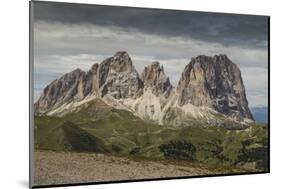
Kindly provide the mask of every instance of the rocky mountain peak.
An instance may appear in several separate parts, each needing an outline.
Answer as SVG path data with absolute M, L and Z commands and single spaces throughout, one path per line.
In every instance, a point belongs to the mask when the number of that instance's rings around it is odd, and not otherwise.
M 132 61 L 130 57 L 127 52 L 123 51 L 118 51 L 120 52 L 115 53 L 113 57 L 111 59 L 111 69 L 117 72 L 130 72 L 135 71 L 135 69 L 132 63 Z
M 113 56 L 113 57 L 117 57 L 122 58 L 122 57 L 126 58 L 130 58 L 128 53 L 125 51 L 117 51 Z
M 43 93 L 39 99 L 35 104 L 35 109 L 39 109 L 41 112 L 45 112 L 51 108 L 57 107 L 63 103 L 64 102 L 69 102 L 73 100 L 74 100 L 74 98 L 78 99 L 79 98 L 83 98 L 84 94 L 83 93 L 83 89 L 82 85 L 83 85 L 86 73 L 80 69 L 75 69 L 75 70 L 62 76 L 61 78 L 55 80 L 48 85 L 44 88 Z
M 200 110 L 207 108 L 223 114 L 236 120 L 241 121 L 245 118 L 253 120 L 253 117 L 249 109 L 240 70 L 226 55 L 221 55 L 209 56 L 201 55 L 191 59 L 189 63 L 185 68 L 178 83 L 176 89 L 173 89 L 168 76 L 166 76 L 163 66 L 158 62 L 154 62 L 150 65 L 146 66 L 140 76 L 136 70 L 128 53 L 124 51 L 120 51 L 98 64 L 94 64 L 89 70 L 85 72 L 80 69 L 64 74 L 61 78 L 55 80 L 45 87 L 43 93 L 39 99 L 35 104 L 35 111 L 41 113 L 59 113 L 81 104 L 89 100 L 97 98 L 101 99 L 115 107 L 121 107 L 137 113 L 141 118 L 154 120 L 164 124 L 166 120 L 175 120 L 176 124 L 184 122 L 187 114 L 197 117 L 207 113 Z M 176 118 L 172 116 L 177 114 Z
M 246 97 L 245 90 L 242 79 L 240 69 L 225 55 L 217 55 L 213 57 L 200 55 L 200 56 L 191 59 L 190 63 L 186 66 L 177 87 L 177 92 L 179 93 L 179 97 L 178 102 L 180 106 L 191 103 L 196 106 L 204 106 L 212 108 L 219 112 L 224 114 L 237 120 L 240 120 L 244 118 L 253 119 L 253 117 L 248 107 L 248 103 Z
M 142 90 L 143 84 L 139 77 L 139 75 L 132 63 L 131 59 L 127 52 L 121 51 L 116 53 L 113 57 L 109 58 L 102 62 L 99 68 L 99 80 L 100 84 L 99 84 L 101 91 L 101 96 L 109 95 L 117 99 L 126 98 L 136 98 L 142 94 Z
M 228 55 L 225 54 L 221 54 L 219 55 L 215 55 L 213 58 L 215 63 L 216 62 L 227 62 L 231 60 L 226 56 Z
M 99 65 L 100 64 L 97 63 L 93 64 L 90 70 L 97 73 L 98 67 L 99 69 Z
M 73 102 L 80 101 L 89 96 L 102 97 L 106 95 L 109 95 L 117 99 L 124 98 L 136 98 L 142 94 L 143 84 L 136 70 L 133 65 L 128 53 L 124 51 L 121 51 L 106 59 L 99 64 L 94 64 L 89 71 L 85 72 L 78 68 L 71 72 L 67 73 L 60 78 L 55 80 L 45 87 L 43 93 L 39 99 L 35 104 L 36 111 L 43 113 L 57 108 L 62 105 Z
M 160 66 L 159 62 L 153 62 L 152 64 L 145 67 L 141 75 L 141 78 L 144 84 L 144 88 L 147 89 L 152 89 L 152 91 L 155 95 L 159 95 L 159 93 L 169 93 L 172 88 L 172 86 L 168 77 L 165 75 L 163 66 Z

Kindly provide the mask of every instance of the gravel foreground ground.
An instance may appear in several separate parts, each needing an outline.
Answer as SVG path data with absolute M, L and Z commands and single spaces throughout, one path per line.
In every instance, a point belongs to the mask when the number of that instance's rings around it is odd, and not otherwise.
M 41 185 L 68 184 L 75 183 L 94 182 L 128 180 L 145 179 L 170 177 L 191 176 L 208 175 L 224 173 L 230 172 L 230 170 L 212 170 L 199 164 L 185 163 L 177 163 L 166 160 L 160 161 L 159 160 L 155 161 L 137 158 L 118 157 L 100 154 L 58 152 L 46 151 L 35 151 L 35 174 L 34 185 Z M 232 169 L 231 172 L 243 172 L 242 170 L 236 169 Z

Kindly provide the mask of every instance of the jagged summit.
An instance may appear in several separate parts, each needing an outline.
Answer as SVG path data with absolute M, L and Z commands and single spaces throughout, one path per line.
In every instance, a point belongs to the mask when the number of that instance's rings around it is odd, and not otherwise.
M 201 55 L 195 58 L 192 58 L 189 64 L 185 68 L 180 80 L 178 84 L 177 90 L 180 96 L 178 102 L 180 106 L 190 103 L 196 106 L 205 106 L 214 108 L 217 111 L 226 115 L 234 118 L 240 120 L 244 118 L 253 119 L 253 117 L 248 107 L 248 103 L 246 97 L 245 90 L 242 79 L 240 69 L 225 55 L 217 55 L 213 57 Z
M 132 63 L 132 61 L 130 57 L 127 52 L 123 51 L 118 51 L 120 52 L 115 53 L 113 57 L 111 59 L 110 57 L 110 62 L 112 69 L 113 69 L 117 72 L 122 72 L 126 71 L 130 72 L 135 71 L 135 69 Z
M 109 95 L 114 97 L 118 99 L 125 98 L 135 98 L 141 95 L 142 91 L 143 84 L 139 77 L 139 75 L 132 63 L 131 59 L 127 53 L 122 51 L 116 53 L 113 57 L 107 59 L 101 63 L 99 71 L 100 84 L 99 86 L 101 90 L 101 96 Z
M 67 111 L 71 111 L 90 100 L 98 98 L 110 106 L 119 109 L 124 109 L 134 113 L 143 119 L 156 121 L 161 124 L 185 125 L 189 120 L 185 118 L 191 117 L 198 119 L 214 119 L 213 112 L 217 112 L 219 114 L 238 121 L 244 121 L 244 119 L 253 120 L 253 117 L 249 109 L 240 70 L 226 55 L 221 55 L 209 56 L 201 55 L 191 59 L 183 71 L 177 86 L 174 89 L 170 82 L 169 77 L 165 74 L 163 65 L 158 62 L 153 62 L 149 65 L 145 67 L 140 76 L 135 68 L 131 59 L 127 52 L 123 51 L 119 51 L 99 64 L 93 64 L 91 68 L 86 72 L 78 69 L 66 74 L 50 83 L 44 90 L 42 95 L 35 104 L 35 108 L 36 112 L 50 115 L 61 115 Z
M 125 51 L 117 51 L 114 55 L 114 57 L 129 57 L 129 54 Z
M 145 67 L 141 75 L 141 78 L 144 84 L 144 88 L 147 89 L 152 89 L 152 91 L 155 95 L 159 95 L 159 93 L 169 93 L 172 88 L 172 86 L 170 82 L 169 77 L 165 75 L 163 66 L 164 65 L 160 66 L 160 63 L 156 61 L 157 62 L 153 62 L 152 64 Z

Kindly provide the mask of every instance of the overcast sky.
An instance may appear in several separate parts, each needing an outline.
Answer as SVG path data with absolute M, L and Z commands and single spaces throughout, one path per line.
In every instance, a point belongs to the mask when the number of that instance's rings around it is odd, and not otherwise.
M 176 86 L 182 72 L 193 56 L 204 55 L 226 54 L 230 59 L 240 67 L 250 107 L 261 106 L 267 106 L 268 102 L 268 36 L 267 17 L 193 12 L 118 7 L 100 6 L 90 6 L 69 4 L 36 2 L 34 12 L 35 17 L 34 24 L 34 81 L 35 101 L 42 92 L 44 87 L 55 79 L 77 68 L 88 71 L 93 63 L 99 63 L 106 58 L 111 56 L 120 50 L 128 52 L 137 70 L 141 73 L 144 67 L 157 59 L 164 67 L 165 72 L 170 78 L 172 84 Z

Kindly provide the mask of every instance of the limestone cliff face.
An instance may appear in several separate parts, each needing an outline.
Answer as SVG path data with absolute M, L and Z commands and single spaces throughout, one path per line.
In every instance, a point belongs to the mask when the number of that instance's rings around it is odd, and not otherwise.
M 57 107 L 63 103 L 72 101 L 76 98 L 77 99 L 81 98 L 82 99 L 84 95 L 84 91 L 85 79 L 86 73 L 80 70 L 81 69 L 77 69 L 67 74 L 66 74 L 59 79 L 56 80 L 52 82 L 47 86 L 44 89 L 43 93 L 39 99 L 35 104 L 35 108 L 37 111 L 44 112 L 56 107 Z
M 133 65 L 132 60 L 126 52 L 120 51 L 98 64 L 94 64 L 89 71 L 85 72 L 79 69 L 73 71 L 52 82 L 44 89 L 43 93 L 35 105 L 35 112 L 51 115 L 61 115 L 67 111 L 71 111 L 82 104 L 94 99 L 98 99 L 103 101 L 108 105 L 115 108 L 128 110 L 134 113 L 143 119 L 152 120 L 162 124 L 186 125 L 190 121 L 190 117 L 197 119 L 203 118 L 209 120 L 216 119 L 212 115 L 216 112 L 234 120 L 241 121 L 245 119 L 253 120 L 253 117 L 249 109 L 240 70 L 226 55 L 218 55 L 211 57 L 202 55 L 191 59 L 190 63 L 185 67 L 177 86 L 173 88 L 170 82 L 169 77 L 165 75 L 163 66 L 156 62 L 146 66 L 140 76 Z
M 202 55 L 195 58 L 192 58 L 190 62 L 185 68 L 177 87 L 177 92 L 179 93 L 179 97 L 178 102 L 180 106 L 190 103 L 196 106 L 205 106 L 210 107 L 221 113 L 225 115 L 233 118 L 237 120 L 242 120 L 243 118 L 254 119 L 248 107 L 248 103 L 246 97 L 245 90 L 242 79 L 240 69 L 225 55 L 217 55 L 213 57 L 205 56 Z
M 112 57 L 107 59 L 101 63 L 99 71 L 99 78 L 100 84 L 99 84 L 101 91 L 101 96 L 110 95 L 117 99 L 126 98 L 135 98 L 139 97 L 142 93 L 143 83 L 139 77 L 139 75 L 133 65 L 130 56 L 125 52 L 118 52 Z
M 142 93 L 143 87 L 143 83 L 133 65 L 130 56 L 125 52 L 118 52 L 112 57 L 108 58 L 99 64 L 94 64 L 88 72 L 85 72 L 79 69 L 73 71 L 64 75 L 59 79 L 56 80 L 51 83 L 44 89 L 43 93 L 39 99 L 35 104 L 36 111 L 43 113 L 49 111 L 58 107 L 63 104 L 73 102 L 77 102 L 81 101 L 87 97 L 91 96 L 102 97 L 106 95 L 109 95 L 116 99 L 129 98 L 135 98 L 139 97 Z
M 141 75 L 141 78 L 144 84 L 144 89 L 151 89 L 153 94 L 154 94 L 157 96 L 160 94 L 164 94 L 167 96 L 169 95 L 171 90 L 172 90 L 172 86 L 168 77 L 165 75 L 163 66 L 160 66 L 159 62 L 153 62 L 152 64 L 145 67 Z

